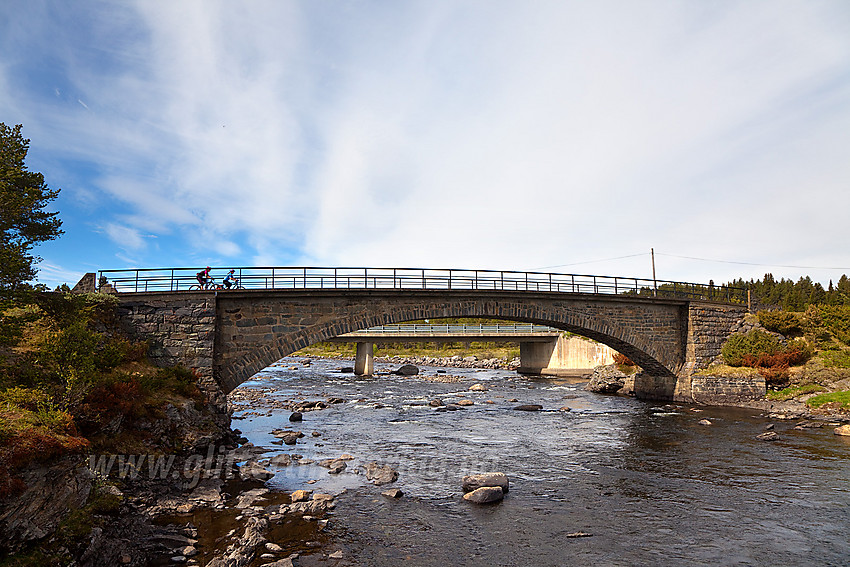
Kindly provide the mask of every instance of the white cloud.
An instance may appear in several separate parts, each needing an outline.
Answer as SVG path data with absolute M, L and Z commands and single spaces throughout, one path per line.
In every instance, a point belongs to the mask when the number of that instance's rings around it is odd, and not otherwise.
M 515 2 L 435 1 L 382 4 L 325 2 L 174 2 L 140 0 L 134 4 L 101 3 L 74 13 L 101 51 L 82 50 L 72 29 L 37 2 L 30 15 L 36 34 L 55 36 L 54 56 L 62 60 L 66 81 L 46 86 L 49 95 L 26 103 L 13 90 L 11 62 L 0 60 L 0 100 L 33 127 L 45 150 L 97 165 L 94 188 L 121 204 L 98 223 L 133 256 L 145 257 L 145 233 L 182 241 L 185 263 L 205 258 L 266 264 L 421 265 L 527 269 L 647 252 L 651 246 L 671 254 L 807 265 L 850 265 L 842 217 L 849 206 L 850 146 L 850 9 L 842 2 Z M 743 267 L 665 257 L 664 277 L 697 280 L 742 274 Z M 629 275 L 648 275 L 646 257 L 578 266 Z

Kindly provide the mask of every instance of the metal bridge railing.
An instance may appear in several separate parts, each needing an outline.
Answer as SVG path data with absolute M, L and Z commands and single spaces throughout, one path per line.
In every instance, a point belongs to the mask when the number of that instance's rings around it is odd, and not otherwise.
M 459 290 L 492 290 L 627 295 L 646 297 L 699 299 L 740 303 L 746 303 L 746 289 L 693 283 L 610 276 L 531 272 L 453 269 L 399 268 L 301 267 L 235 267 L 240 288 L 245 290 L 336 289 Z M 118 293 L 167 291 L 172 292 L 188 290 L 199 283 L 196 278 L 197 268 L 152 268 L 154 269 L 102 270 L 98 272 L 99 288 L 106 282 Z M 211 273 L 219 283 L 231 267 L 214 268 Z

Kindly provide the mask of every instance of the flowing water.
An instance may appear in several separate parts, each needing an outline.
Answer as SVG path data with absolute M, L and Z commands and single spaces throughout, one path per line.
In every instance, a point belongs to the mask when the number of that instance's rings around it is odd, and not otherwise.
M 303 488 L 325 492 L 343 493 L 329 523 L 330 551 L 342 549 L 344 559 L 332 564 L 382 566 L 409 565 L 553 566 L 568 565 L 850 565 L 850 440 L 833 434 L 832 427 L 794 430 L 795 422 L 768 420 L 757 411 L 670 405 L 595 394 L 583 390 L 584 383 L 558 379 L 521 377 L 509 371 L 445 369 L 462 380 L 455 383 L 433 382 L 437 368 L 421 368 L 424 377 L 378 376 L 363 379 L 340 371 L 349 361 L 315 360 L 308 367 L 292 357 L 269 368 L 241 388 L 266 390 L 266 400 L 319 400 L 333 395 L 347 400 L 323 410 L 304 413 L 303 423 L 289 423 L 290 411 L 245 405 L 235 414 L 246 418 L 234 423 L 252 443 L 316 460 L 350 454 L 356 457 L 339 476 L 313 464 L 283 467 L 269 484 L 288 491 Z M 498 505 L 476 506 L 461 499 L 460 479 L 468 473 L 502 471 L 511 478 L 510 494 Z M 381 488 L 369 484 L 359 468 L 371 461 L 392 465 L 400 473 L 398 482 Z M 292 427 L 307 434 L 293 447 L 273 445 L 272 429 Z M 473 405 L 457 411 L 438 411 L 426 404 L 433 399 L 475 401 Z M 779 441 L 765 442 L 755 438 L 774 422 Z M 380 492 L 394 486 L 405 491 L 401 499 L 383 497 Z M 519 404 L 541 404 L 544 411 L 526 412 L 512 409 Z M 476 382 L 485 385 L 486 392 L 467 391 Z M 388 365 L 376 364 L 377 372 L 393 369 Z M 569 537 L 581 531 L 589 537 Z

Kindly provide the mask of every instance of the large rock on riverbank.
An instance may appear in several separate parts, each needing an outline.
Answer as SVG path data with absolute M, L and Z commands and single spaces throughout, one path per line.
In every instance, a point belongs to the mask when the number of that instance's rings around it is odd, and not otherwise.
M 586 387 L 587 390 L 598 393 L 609 394 L 615 394 L 624 387 L 626 381 L 627 375 L 618 369 L 617 365 L 613 364 L 610 365 L 597 367 L 594 371 L 589 382 Z

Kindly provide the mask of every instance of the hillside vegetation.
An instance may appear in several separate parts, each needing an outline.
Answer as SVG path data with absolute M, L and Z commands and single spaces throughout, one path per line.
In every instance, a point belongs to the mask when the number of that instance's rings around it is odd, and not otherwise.
M 3 330 L 3 343 L 0 349 L 0 499 L 24 489 L 17 472 L 32 464 L 52 461 L 64 455 L 106 451 L 163 450 L 163 439 L 152 435 L 147 422 L 161 417 L 166 404 L 186 399 L 203 400 L 192 373 L 184 369 L 156 369 L 145 361 L 146 344 L 131 342 L 115 325 L 115 298 L 97 294 L 76 295 L 56 292 L 31 294 L 30 301 L 16 301 L 0 313 L 0 326 Z

